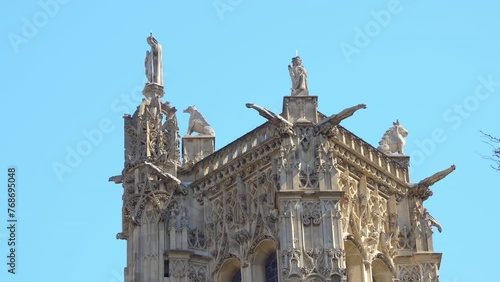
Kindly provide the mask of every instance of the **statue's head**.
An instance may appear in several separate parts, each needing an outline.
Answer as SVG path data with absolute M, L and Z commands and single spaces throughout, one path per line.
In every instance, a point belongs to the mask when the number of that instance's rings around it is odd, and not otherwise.
M 407 129 L 402 126 L 399 122 L 399 120 L 395 121 L 397 122 L 393 122 L 393 126 L 396 128 L 397 132 L 403 136 L 403 137 L 407 137 L 409 133 Z
M 302 64 L 302 58 L 301 60 L 300 56 L 295 56 L 297 57 L 293 57 L 292 60 L 292 65 L 294 66 L 298 66 Z
M 157 45 L 158 43 L 158 41 L 154 38 L 152 34 L 151 33 L 149 37 L 147 37 L 147 42 L 150 46 Z
M 195 105 L 191 105 L 193 106 L 190 106 L 183 110 L 184 113 L 192 113 L 195 109 L 196 111 L 196 109 Z

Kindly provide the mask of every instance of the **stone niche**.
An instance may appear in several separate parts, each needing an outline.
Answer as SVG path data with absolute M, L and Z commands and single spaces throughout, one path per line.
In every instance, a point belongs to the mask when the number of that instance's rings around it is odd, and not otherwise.
M 184 136 L 182 139 L 182 151 L 183 163 L 195 162 L 195 163 L 209 155 L 214 152 L 215 144 L 215 136 Z

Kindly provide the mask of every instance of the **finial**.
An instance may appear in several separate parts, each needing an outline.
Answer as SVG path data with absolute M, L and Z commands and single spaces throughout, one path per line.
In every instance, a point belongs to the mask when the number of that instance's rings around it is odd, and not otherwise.
M 296 51 L 296 57 L 298 57 L 299 56 L 298 51 L 297 49 Z

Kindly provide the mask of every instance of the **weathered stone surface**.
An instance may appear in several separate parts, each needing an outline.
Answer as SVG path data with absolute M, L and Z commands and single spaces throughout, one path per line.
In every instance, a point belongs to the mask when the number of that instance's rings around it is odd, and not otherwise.
M 394 122 L 392 127 L 387 130 L 379 143 L 379 147 L 377 148 L 381 151 L 386 154 L 397 153 L 404 156 L 404 148 L 406 144 L 406 140 L 404 138 L 408 136 L 408 131 L 399 123 L 399 119 L 395 122 Z
M 163 86 L 163 79 L 162 56 L 162 47 L 154 37 L 153 37 L 152 32 L 147 39 L 147 43 L 151 46 L 151 50 L 146 52 L 145 64 L 146 76 L 149 83 L 153 84 L 157 84 Z
M 199 161 L 209 155 L 213 153 L 215 148 L 215 136 L 185 136 L 182 138 L 183 160 L 183 164 L 193 164 Z
M 288 68 L 292 83 L 291 92 L 291 96 L 308 96 L 309 94 L 307 78 L 307 72 L 302 64 L 302 60 L 299 56 L 295 56 L 297 57 L 292 58 L 292 65 L 288 65 Z
M 203 116 L 194 105 L 190 106 L 183 111 L 184 113 L 188 113 L 190 114 L 190 118 L 188 124 L 188 130 L 186 135 L 189 136 L 194 132 L 196 132 L 203 136 L 215 136 L 215 132 L 211 127 L 209 123 L 207 122 Z
M 424 207 L 424 202 L 433 192 L 428 188 L 454 170 L 453 166 L 413 185 L 409 177 L 409 157 L 402 155 L 407 132 L 398 122 L 389 130 L 377 149 L 341 126 L 340 122 L 366 105 L 360 104 L 327 117 L 317 111 L 318 97 L 307 95 L 306 75 L 299 82 L 295 92 L 283 98 L 283 113 L 278 115 L 263 107 L 250 103 L 246 104 L 268 120 L 264 123 L 216 152 L 214 131 L 193 106 L 185 110 L 191 114 L 188 133 L 182 140 L 184 165 L 180 166 L 179 139 L 175 107 L 160 101 L 164 88 L 154 80 L 146 85 L 144 91 L 145 98 L 134 114 L 125 116 L 125 167 L 121 175 L 109 179 L 123 185 L 123 228 L 116 238 L 127 240 L 127 262 L 125 281 L 353 281 L 423 281 L 437 281 L 441 254 L 434 253 L 432 238 L 434 226 L 441 232 L 441 226 Z M 298 64 L 290 68 L 291 76 L 301 72 Z M 199 132 L 199 136 L 191 136 L 191 132 Z

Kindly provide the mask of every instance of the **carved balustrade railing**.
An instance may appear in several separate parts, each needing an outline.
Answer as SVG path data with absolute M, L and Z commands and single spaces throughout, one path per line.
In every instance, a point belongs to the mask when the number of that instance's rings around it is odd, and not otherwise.
M 341 126 L 338 126 L 337 140 L 343 143 L 345 146 L 362 155 L 371 162 L 371 164 L 383 170 L 388 172 L 392 175 L 399 179 L 405 180 L 407 182 L 409 181 L 408 172 L 408 168 L 395 161 L 393 158 L 400 158 L 400 156 L 389 156 L 381 152 L 371 145 L 357 136 L 350 132 Z

